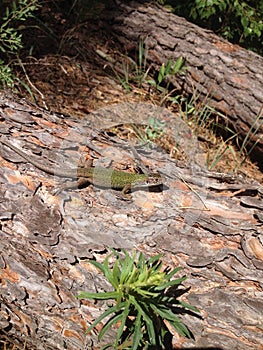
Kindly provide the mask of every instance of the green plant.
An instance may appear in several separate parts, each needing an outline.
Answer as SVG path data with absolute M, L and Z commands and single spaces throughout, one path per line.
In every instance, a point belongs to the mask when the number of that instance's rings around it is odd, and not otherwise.
M 142 126 L 132 125 L 132 128 L 136 135 L 144 144 L 149 143 L 156 142 L 156 140 L 160 138 L 164 134 L 164 130 L 165 122 L 161 121 L 156 118 L 148 118 L 148 123 L 146 127 L 146 129 L 144 125 Z
M 29 17 L 33 17 L 33 13 L 39 6 L 39 0 L 20 0 L 12 2 L 11 8 L 7 7 L 5 9 L 5 13 L 2 19 L 2 22 L 0 26 L 0 50 L 5 58 L 0 60 L 0 84 L 3 86 L 14 87 L 14 77 L 12 73 L 12 69 L 9 64 L 5 63 L 8 61 L 10 55 L 17 55 L 20 49 L 23 47 L 21 30 L 26 27 L 22 25 L 18 25 L 18 23 L 26 21 Z
M 133 84 L 137 85 L 140 89 L 142 87 L 143 83 L 145 83 L 151 67 L 150 65 L 147 69 L 147 48 L 144 41 L 140 39 L 138 50 L 138 55 L 137 60 L 138 62 L 129 57 L 124 57 L 123 65 L 122 66 L 123 78 L 119 75 L 117 71 L 114 69 L 116 75 L 118 79 L 126 90 L 130 91 Z
M 133 84 L 141 88 L 143 84 L 147 84 L 154 87 L 157 91 L 163 93 L 164 95 L 168 94 L 168 90 L 170 83 L 169 78 L 177 74 L 183 74 L 187 68 L 185 64 L 185 60 L 183 57 L 179 57 L 173 64 L 173 61 L 169 59 L 166 64 L 163 63 L 160 68 L 156 79 L 149 76 L 152 66 L 147 67 L 147 46 L 144 40 L 141 39 L 139 43 L 138 50 L 138 56 L 136 61 L 129 57 L 125 56 L 122 57 L 122 67 L 120 68 L 115 60 L 110 56 L 104 53 L 100 50 L 96 50 L 97 54 L 107 61 L 108 61 L 111 68 L 119 81 L 126 91 L 131 91 Z M 164 86 L 162 85 L 167 84 Z
M 147 139 L 150 140 L 155 140 L 163 135 L 164 131 L 165 122 L 159 120 L 155 118 L 149 118 L 148 121 L 148 123 L 146 131 Z
M 189 309 L 195 312 L 198 310 L 184 302 L 178 300 L 177 297 L 188 291 L 180 287 L 186 276 L 181 277 L 173 280 L 172 278 L 181 268 L 179 267 L 171 271 L 169 268 L 162 270 L 162 263 L 160 260 L 161 255 L 154 256 L 147 260 L 142 253 L 137 254 L 136 251 L 131 257 L 125 250 L 121 254 L 114 250 L 112 250 L 116 260 L 111 269 L 109 260 L 112 254 L 108 255 L 102 264 L 92 260 L 89 261 L 94 265 L 102 272 L 113 287 L 113 291 L 96 293 L 82 292 L 78 295 L 78 298 L 87 298 L 107 300 L 112 299 L 116 302 L 108 306 L 108 308 L 87 330 L 88 333 L 105 318 L 108 318 L 99 333 L 98 339 L 101 340 L 107 330 L 114 325 L 118 325 L 117 335 L 114 343 L 106 345 L 103 349 L 112 347 L 114 349 L 161 349 L 169 332 L 165 320 L 180 334 L 187 337 L 192 337 L 191 333 L 176 314 L 181 314 L 185 312 Z
M 14 77 L 12 73 L 12 70 L 9 65 L 4 63 L 4 61 L 0 59 L 0 85 L 6 86 L 12 88 L 14 87 Z
M 169 88 L 170 83 L 168 79 L 165 87 L 162 86 L 166 79 L 175 75 L 176 74 L 181 74 L 185 71 L 186 67 L 185 64 L 185 60 L 182 56 L 177 59 L 175 63 L 173 64 L 172 60 L 169 59 L 166 64 L 162 64 L 159 70 L 157 78 L 157 81 L 153 79 L 147 80 L 147 82 L 153 86 L 158 90 L 163 93 L 167 93 Z
M 207 1 L 199 0 L 158 0 L 163 4 L 171 6 L 175 13 L 188 19 L 199 25 L 211 29 L 228 40 L 243 45 L 246 49 L 251 49 L 262 55 L 263 34 L 263 2 L 256 0 L 227 0 L 223 1 L 219 0 L 211 0 Z

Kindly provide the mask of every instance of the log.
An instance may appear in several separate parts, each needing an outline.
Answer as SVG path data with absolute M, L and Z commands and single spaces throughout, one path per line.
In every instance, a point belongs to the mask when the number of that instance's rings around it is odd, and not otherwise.
M 263 128 L 262 117 L 263 95 L 263 77 L 262 72 L 263 58 L 253 52 L 244 49 L 237 45 L 232 44 L 209 31 L 201 28 L 170 12 L 165 8 L 157 6 L 153 2 L 137 1 L 126 2 L 118 1 L 118 6 L 114 6 L 105 13 L 105 20 L 108 24 L 109 30 L 117 41 L 129 52 L 138 51 L 140 38 L 144 40 L 147 50 L 147 61 L 150 67 L 151 63 L 157 72 L 162 64 L 166 64 L 169 59 L 175 62 L 180 56 L 185 57 L 188 70 L 185 75 L 177 75 L 170 79 L 177 91 L 189 95 L 194 95 L 224 115 L 222 122 L 230 126 L 237 132 L 242 141 L 249 135 L 248 151 L 252 146 L 257 160 L 260 164 L 263 154 Z
M 166 109 L 147 104 L 126 103 L 109 107 L 95 112 L 84 121 L 45 111 L 28 102 L 0 93 L 1 130 L 0 140 L 4 137 L 39 161 L 51 167 L 56 163 L 66 167 L 77 165 L 81 156 L 100 157 L 106 164 L 123 169 L 134 162 L 134 154 L 124 144 L 101 133 L 94 125 L 103 124 L 107 127 L 122 116 L 130 122 L 144 122 L 154 115 L 167 122 L 165 132 L 174 136 L 183 149 L 189 148 L 189 158 L 182 164 L 173 160 L 158 148 L 138 150 L 142 162 L 153 169 L 159 169 L 163 177 L 164 186 L 161 192 L 149 192 L 141 190 L 132 193 L 133 201 L 123 201 L 114 190 L 99 189 L 92 186 L 77 190 L 65 190 L 60 193 L 54 193 L 61 180 L 38 170 L 0 142 L 0 194 L 0 318 L 1 340 L 10 339 L 22 348 L 53 350 L 93 350 L 101 348 L 95 333 L 87 334 L 84 330 L 105 310 L 106 304 L 75 298 L 79 291 L 110 290 L 110 286 L 102 275 L 87 261 L 91 258 L 102 262 L 109 251 L 110 247 L 141 251 L 148 256 L 163 253 L 164 266 L 175 267 L 179 265 L 183 267 L 182 273 L 188 276 L 184 286 L 191 287 L 186 300 L 201 310 L 202 319 L 188 315 L 181 315 L 183 320 L 195 336 L 195 340 L 184 338 L 175 333 L 173 337 L 174 348 L 249 349 L 263 349 L 262 326 L 263 318 L 262 285 L 263 250 L 262 211 L 263 207 L 262 188 L 259 183 L 228 175 L 206 172 L 201 163 L 197 140 L 189 134 L 187 126 Z M 115 334 L 112 329 L 104 341 L 113 340 Z

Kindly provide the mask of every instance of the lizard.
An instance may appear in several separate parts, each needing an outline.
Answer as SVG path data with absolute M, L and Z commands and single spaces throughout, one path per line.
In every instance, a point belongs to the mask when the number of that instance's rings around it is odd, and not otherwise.
M 121 190 L 123 195 L 128 198 L 129 198 L 127 194 L 129 192 L 134 188 L 141 188 L 158 187 L 163 185 L 161 176 L 159 172 L 147 173 L 149 174 L 141 173 L 133 173 L 117 170 L 110 168 L 89 166 L 87 167 L 78 167 L 77 169 L 57 167 L 47 166 L 36 160 L 26 153 L 1 137 L 0 142 L 11 149 L 25 160 L 40 170 L 51 175 L 67 178 L 76 179 L 80 180 L 78 186 L 81 186 L 90 184 L 102 188 L 111 188 L 117 190 Z

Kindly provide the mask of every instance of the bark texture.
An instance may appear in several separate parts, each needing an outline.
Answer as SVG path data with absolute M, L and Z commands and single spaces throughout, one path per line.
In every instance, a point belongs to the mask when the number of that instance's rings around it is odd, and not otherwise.
M 185 124 L 176 121 L 175 116 L 165 109 L 160 109 L 148 104 L 129 104 L 112 107 L 91 115 L 82 121 L 60 115 L 50 114 L 28 103 L 0 95 L 1 135 L 45 164 L 61 163 L 61 167 L 77 166 L 81 154 L 100 155 L 106 166 L 110 164 L 124 168 L 133 163 L 133 154 L 94 129 L 94 123 L 103 121 L 106 126 L 123 113 L 130 122 L 147 121 L 153 114 L 166 122 L 166 132 L 174 136 L 183 149 L 189 148 L 189 158 L 182 167 L 159 149 L 144 149 L 140 155 L 142 161 L 153 169 L 159 169 L 163 175 L 164 187 L 162 192 L 135 191 L 132 202 L 120 200 L 116 191 L 98 189 L 91 186 L 81 190 L 65 190 L 58 194 L 52 193 L 61 180 L 48 175 L 36 169 L 0 143 L 0 214 L 0 326 L 2 339 L 7 336 L 23 347 L 25 343 L 30 349 L 57 350 L 69 350 L 99 349 L 96 333 L 86 334 L 85 330 L 105 309 L 105 303 L 75 299 L 79 291 L 111 290 L 102 275 L 88 263 L 89 257 L 103 262 L 109 247 L 140 250 L 149 256 L 163 252 L 164 265 L 174 267 L 181 265 L 188 278 L 185 285 L 192 288 L 187 296 L 188 302 L 201 310 L 202 319 L 186 315 L 181 317 L 195 335 L 195 341 L 179 337 L 175 332 L 173 340 L 175 348 L 188 348 L 237 349 L 241 350 L 262 349 L 263 297 L 262 273 L 263 263 L 263 209 L 262 186 L 238 177 L 206 172 L 201 164 L 197 141 L 191 136 Z M 105 341 L 112 340 L 115 333 L 111 331 Z
M 252 52 L 246 50 L 237 45 L 233 45 L 209 31 L 188 22 L 183 18 L 177 16 L 162 8 L 156 6 L 151 3 L 134 1 L 124 3 L 120 1 L 113 11 L 108 10 L 106 16 L 109 23 L 111 32 L 115 35 L 116 40 L 122 43 L 128 52 L 132 50 L 138 50 L 139 40 L 144 38 L 148 48 L 147 60 L 154 65 L 157 70 L 170 59 L 175 60 L 182 55 L 186 59 L 189 69 L 187 75 L 172 78 L 173 85 L 179 90 L 187 94 L 193 94 L 213 107 L 226 116 L 225 123 L 231 125 L 244 141 L 249 132 L 251 139 L 248 147 L 255 145 L 254 151 L 262 158 L 263 152 L 263 132 L 262 117 L 263 95 L 263 77 L 262 73 L 263 61 L 262 57 Z M 257 119 L 261 113 L 261 118 Z

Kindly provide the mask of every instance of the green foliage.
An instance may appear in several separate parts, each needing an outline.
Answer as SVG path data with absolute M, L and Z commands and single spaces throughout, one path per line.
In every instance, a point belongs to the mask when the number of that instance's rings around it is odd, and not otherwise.
M 88 333 L 105 318 L 107 319 L 98 336 L 99 342 L 107 330 L 115 324 L 118 324 L 118 329 L 115 341 L 111 344 L 107 344 L 103 349 L 109 348 L 118 349 L 153 349 L 157 350 L 161 348 L 169 331 L 164 320 L 165 320 L 180 334 L 187 337 L 192 337 L 191 333 L 176 314 L 183 313 L 188 309 L 197 312 L 197 309 L 183 302 L 178 301 L 177 297 L 187 291 L 179 287 L 186 278 L 186 275 L 177 279 L 171 279 L 181 268 L 179 267 L 171 271 L 167 268 L 162 271 L 162 262 L 159 260 L 162 255 L 157 255 L 147 260 L 144 255 L 135 253 L 131 256 L 125 251 L 121 254 L 113 250 L 113 254 L 115 257 L 115 262 L 111 269 L 109 260 L 112 254 L 108 255 L 102 264 L 92 260 L 89 261 L 94 265 L 102 272 L 113 287 L 113 291 L 96 293 L 82 292 L 78 295 L 78 298 L 88 298 L 105 300 L 114 299 L 116 303 L 108 305 L 108 309 L 99 317 L 95 321 L 87 330 Z
M 14 87 L 14 79 L 11 68 L 10 69 L 9 65 L 5 64 L 4 61 L 0 59 L 0 87 L 1 85 L 6 86 L 12 88 Z
M 142 127 L 139 127 L 135 125 L 132 126 L 133 130 L 139 139 L 145 144 L 151 145 L 152 142 L 156 142 L 157 140 L 161 138 L 164 133 L 164 129 L 165 123 L 164 121 L 161 121 L 156 118 L 149 118 L 148 121 L 146 128 Z
M 182 74 L 187 69 L 185 65 L 185 60 L 182 56 L 177 59 L 175 63 L 173 64 L 172 60 L 169 59 L 166 64 L 163 63 L 160 68 L 158 73 L 157 80 L 151 79 L 146 81 L 153 86 L 158 90 L 161 92 L 166 93 L 164 94 L 168 93 L 169 85 L 169 79 L 165 87 L 161 86 L 167 79 L 168 78 L 173 76 L 177 74 Z
M 199 0 L 160 0 L 161 3 L 170 5 L 176 14 L 183 16 L 189 20 L 193 20 L 198 25 L 203 26 L 212 30 L 226 38 L 228 40 L 241 45 L 248 49 L 251 49 L 263 55 L 263 1 L 253 0 Z
M 131 91 L 134 85 L 140 88 L 144 85 L 148 84 L 147 85 L 155 88 L 158 93 L 162 93 L 165 97 L 167 95 L 170 83 L 169 79 L 177 74 L 183 74 L 187 68 L 185 58 L 181 56 L 174 62 L 170 59 L 168 59 L 167 64 L 163 63 L 160 68 L 157 77 L 151 77 L 150 74 L 151 69 L 151 65 L 147 66 L 147 56 L 148 52 L 147 45 L 143 40 L 140 40 L 138 48 L 138 57 L 136 61 L 126 56 L 122 57 L 122 68 L 117 67 L 115 60 L 111 57 L 107 55 L 100 50 L 96 50 L 96 53 L 104 59 L 109 62 L 109 66 L 111 67 L 117 78 L 126 91 Z
M 25 22 L 28 18 L 33 17 L 33 12 L 39 7 L 38 0 L 18 0 L 17 2 L 13 1 L 10 7 L 6 7 L 4 13 L 3 17 L 1 18 L 0 33 L 0 52 L 2 52 L 3 59 L 0 59 L 0 85 L 4 86 L 13 87 L 14 85 L 14 79 L 10 65 L 6 63 L 11 55 L 17 55 L 19 51 L 23 46 L 22 39 L 22 35 L 19 31 L 25 28 L 17 23 L 21 22 Z
M 163 121 L 161 121 L 155 118 L 149 118 L 148 121 L 147 129 L 146 130 L 147 140 L 154 141 L 158 138 L 159 138 L 164 134 L 164 130 L 165 122 Z

